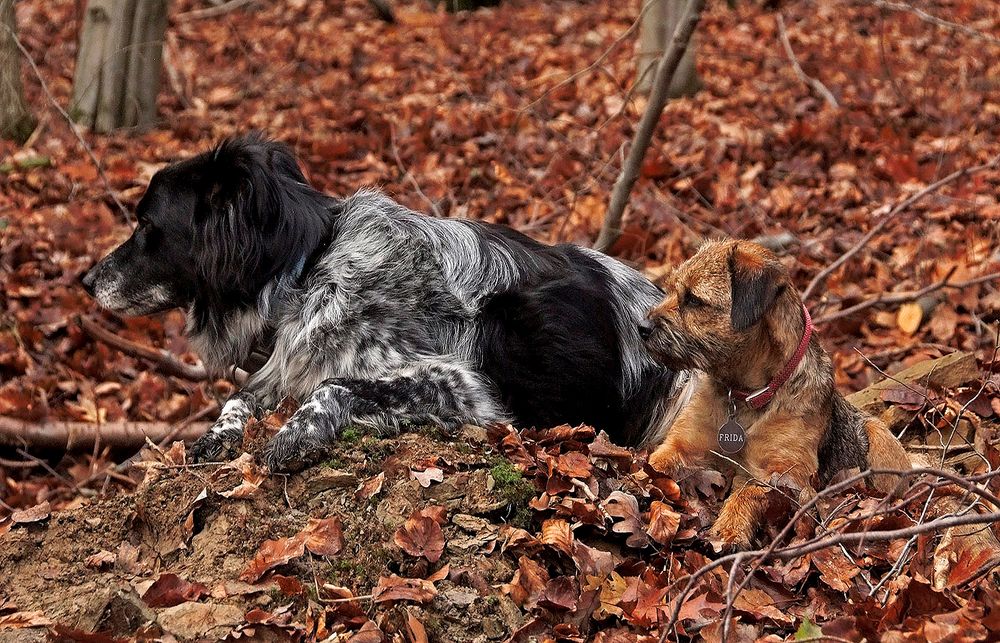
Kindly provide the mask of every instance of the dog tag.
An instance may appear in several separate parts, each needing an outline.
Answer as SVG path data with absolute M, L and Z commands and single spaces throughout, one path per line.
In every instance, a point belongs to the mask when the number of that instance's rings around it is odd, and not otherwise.
M 732 455 L 738 453 L 744 448 L 746 441 L 746 433 L 743 427 L 737 422 L 735 418 L 731 418 L 719 429 L 718 438 L 718 442 L 720 450 L 727 455 Z

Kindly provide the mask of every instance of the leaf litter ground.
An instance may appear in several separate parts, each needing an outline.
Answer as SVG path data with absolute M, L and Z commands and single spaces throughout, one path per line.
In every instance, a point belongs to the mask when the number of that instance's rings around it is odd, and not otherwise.
M 408 639 L 526 638 L 632 640 L 656 631 L 680 591 L 677 581 L 719 555 L 696 534 L 715 515 L 721 480 L 702 472 L 672 482 L 582 428 L 518 435 L 496 428 L 458 443 L 423 433 L 388 440 L 356 435 L 337 449 L 326 466 L 292 478 L 263 478 L 248 459 L 220 469 L 184 466 L 177 450 L 147 454 L 141 468 L 109 476 L 105 468 L 129 454 L 100 449 L 88 456 L 36 451 L 52 469 L 12 452 L 25 466 L 1 465 L 0 552 L 0 637 L 76 637 L 88 627 L 127 637 L 155 619 L 147 637 L 297 637 L 330 632 L 380 641 L 379 630 Z M 237 131 L 257 127 L 292 144 L 316 186 L 340 195 L 374 183 L 414 208 L 511 224 L 542 240 L 588 242 L 595 237 L 624 145 L 644 103 L 628 92 L 633 76 L 631 37 L 615 44 L 637 15 L 632 3 L 506 2 L 500 9 L 450 15 L 416 2 L 397 2 L 398 27 L 373 21 L 367 2 L 275 3 L 209 20 L 182 19 L 199 2 L 173 2 L 167 49 L 172 78 L 161 93 L 156 129 L 88 137 L 123 202 L 132 207 L 154 170 Z M 952 170 L 981 163 L 1000 152 L 1000 93 L 995 45 L 861 3 L 782 6 L 794 49 L 804 70 L 834 91 L 844 109 L 832 111 L 794 76 L 777 36 L 773 8 L 754 3 L 717 4 L 702 22 L 700 64 L 705 91 L 669 104 L 637 187 L 617 254 L 654 274 L 686 257 L 705 236 L 792 233 L 793 272 L 802 286 L 858 239 L 890 206 Z M 28 97 L 44 124 L 26 148 L 5 145 L 0 177 L 0 415 L 31 420 L 176 422 L 205 411 L 232 386 L 173 378 L 86 335 L 74 319 L 89 314 L 123 337 L 197 361 L 184 339 L 182 315 L 125 321 L 102 315 L 75 284 L 80 273 L 129 232 L 85 155 L 29 76 Z M 975 575 L 993 564 L 993 552 L 956 546 L 957 537 L 927 537 L 824 552 L 765 565 L 735 602 L 733 631 L 742 639 L 826 635 L 843 639 L 984 640 L 998 635 L 994 579 Z M 914 448 L 937 455 L 954 427 L 962 443 L 947 460 L 968 475 L 997 467 L 997 381 L 990 373 L 1000 295 L 993 282 L 942 291 L 914 328 L 889 307 L 874 306 L 823 326 L 843 388 L 858 389 L 889 371 L 959 348 L 977 353 L 986 378 L 943 390 L 895 386 L 883 396 Z M 999 171 L 960 181 L 914 205 L 828 280 L 810 303 L 818 318 L 884 293 L 913 291 L 949 275 L 956 283 L 997 271 Z M 78 2 L 18 2 L 18 29 L 58 100 L 68 103 L 79 23 Z M 718 639 L 729 568 L 708 573 L 681 609 L 676 634 Z M 863 518 L 878 501 L 851 490 L 820 509 L 838 528 L 857 529 L 913 524 L 921 502 L 892 517 Z M 959 0 L 937 8 L 943 15 L 997 37 L 1000 26 L 988 3 Z M 792 540 L 808 538 L 817 528 L 803 521 Z M 788 518 L 778 497 L 771 525 Z

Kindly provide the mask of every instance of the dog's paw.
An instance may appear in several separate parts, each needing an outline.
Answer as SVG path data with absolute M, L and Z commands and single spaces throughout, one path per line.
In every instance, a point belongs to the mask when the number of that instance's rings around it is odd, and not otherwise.
M 649 465 L 655 470 L 669 475 L 673 473 L 684 464 L 678 456 L 676 451 L 665 443 L 652 452 L 648 459 Z
M 264 464 L 272 472 L 290 473 L 300 471 L 321 461 L 329 448 L 329 441 L 323 438 L 326 433 L 307 421 L 293 418 L 269 441 L 265 448 L 262 459 Z
M 239 452 L 243 439 L 243 428 L 229 425 L 221 425 L 217 424 L 195 442 L 190 449 L 191 458 L 195 462 L 213 462 L 230 460 Z
M 715 522 L 709 532 L 709 540 L 715 545 L 720 545 L 717 550 L 723 550 L 742 551 L 750 549 L 752 544 L 753 528 L 748 525 L 738 523 L 727 519 L 724 513 Z

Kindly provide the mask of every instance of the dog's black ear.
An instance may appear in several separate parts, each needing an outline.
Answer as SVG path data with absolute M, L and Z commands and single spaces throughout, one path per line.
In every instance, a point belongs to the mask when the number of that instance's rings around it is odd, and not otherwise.
M 732 249 L 728 258 L 729 269 L 731 276 L 731 325 L 735 331 L 745 331 L 760 322 L 767 313 L 786 286 L 781 265 L 766 249 L 749 243 L 738 243 Z
M 193 221 L 196 252 L 199 271 L 213 280 L 224 282 L 240 293 L 254 293 L 275 275 L 292 273 L 300 269 L 306 257 L 320 242 L 326 232 L 332 199 L 318 192 L 308 184 L 291 150 L 284 144 L 270 140 L 257 132 L 227 140 L 195 161 L 196 173 L 195 190 L 198 202 Z

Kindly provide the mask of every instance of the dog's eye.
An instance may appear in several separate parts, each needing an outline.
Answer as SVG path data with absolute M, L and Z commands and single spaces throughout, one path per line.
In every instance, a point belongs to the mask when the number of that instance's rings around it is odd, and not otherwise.
M 697 296 L 690 291 L 686 291 L 683 301 L 684 306 L 687 307 L 696 308 L 704 305 L 706 303 L 702 299 Z

